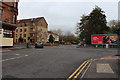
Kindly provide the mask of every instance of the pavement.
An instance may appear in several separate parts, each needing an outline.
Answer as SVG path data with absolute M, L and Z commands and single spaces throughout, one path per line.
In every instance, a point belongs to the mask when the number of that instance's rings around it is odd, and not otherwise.
M 17 50 L 26 49 L 26 47 L 27 49 L 26 44 L 14 44 L 14 46 L 12 47 L 7 48 L 9 47 L 7 47 L 0 49 L 0 52 L 9 52 L 13 50 Z M 29 44 L 30 47 L 28 48 L 34 47 L 30 45 Z
M 100 80 L 120 80 L 120 74 L 119 70 L 120 72 L 119 67 L 120 65 L 118 60 L 120 59 L 120 56 L 105 56 L 107 57 L 103 57 L 95 59 L 94 60 L 91 64 L 87 70 L 86 68 L 86 71 L 82 74 L 81 78 L 84 78 L 81 80 L 86 80 L 84 79 L 89 80 L 97 80 L 95 79 Z
M 101 57 L 87 60 L 80 65 L 68 78 L 67 80 L 120 80 L 120 68 L 119 70 L 120 65 L 119 60 L 120 60 L 120 56 L 107 56 L 105 57 Z

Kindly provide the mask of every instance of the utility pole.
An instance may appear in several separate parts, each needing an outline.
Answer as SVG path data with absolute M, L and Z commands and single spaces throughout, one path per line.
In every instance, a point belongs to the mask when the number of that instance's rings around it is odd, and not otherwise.
M 116 56 L 120 56 L 120 28 L 116 30 L 117 36 L 118 34 L 118 39 L 117 43 L 118 47 L 118 55 Z M 119 70 L 120 64 L 120 60 L 118 58 L 118 79 L 120 79 L 120 68 Z
M 116 32 L 118 36 L 118 42 L 117 40 L 118 48 L 118 56 L 120 56 L 120 28 L 116 30 Z
M 120 27 L 118 30 L 118 56 L 120 56 Z M 120 66 L 120 60 L 118 58 L 118 69 Z M 120 78 L 120 69 L 118 70 L 119 72 L 119 80 Z

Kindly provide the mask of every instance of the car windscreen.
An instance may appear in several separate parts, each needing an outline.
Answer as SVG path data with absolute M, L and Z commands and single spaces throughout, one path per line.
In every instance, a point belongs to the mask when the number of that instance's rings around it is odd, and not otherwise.
M 36 42 L 36 44 L 40 45 L 44 43 L 41 42 Z

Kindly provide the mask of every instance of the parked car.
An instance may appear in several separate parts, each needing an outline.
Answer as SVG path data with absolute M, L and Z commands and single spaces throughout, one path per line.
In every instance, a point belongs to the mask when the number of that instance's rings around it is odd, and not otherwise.
M 83 42 L 81 42 L 77 44 L 76 48 L 79 48 L 80 46 L 84 46 Z
M 35 44 L 35 48 L 43 48 L 44 47 L 42 42 L 36 42 Z

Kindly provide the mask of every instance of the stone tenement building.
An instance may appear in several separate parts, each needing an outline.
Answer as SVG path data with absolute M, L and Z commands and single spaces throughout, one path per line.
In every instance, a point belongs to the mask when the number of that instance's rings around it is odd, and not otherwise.
M 1 23 L 2 27 L 0 27 L 0 29 L 3 29 L 3 36 L 6 37 L 10 38 L 14 38 L 14 33 L 15 29 L 17 26 L 16 24 L 15 26 L 16 22 L 18 13 L 18 2 L 4 2 L 4 0 L 2 1 L 0 0 L 0 25 Z
M 47 42 L 47 35 L 48 29 L 48 25 L 44 17 L 38 17 L 40 18 L 36 18 L 28 19 L 18 20 L 17 23 L 18 27 L 16 28 L 14 41 L 16 42 L 14 43 L 20 43 L 18 42 L 26 43 L 31 42 L 29 43 L 42 42 Z

